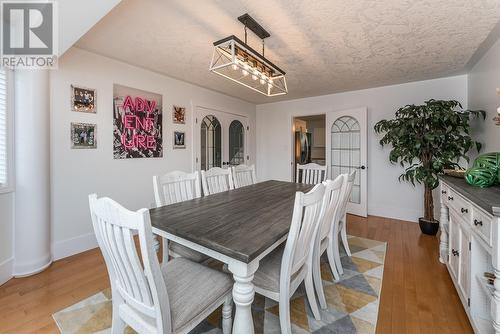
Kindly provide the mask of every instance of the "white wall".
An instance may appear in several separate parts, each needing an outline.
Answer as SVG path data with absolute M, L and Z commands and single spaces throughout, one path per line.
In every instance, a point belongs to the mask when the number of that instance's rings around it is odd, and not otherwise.
M 152 176 L 174 170 L 191 171 L 193 166 L 192 151 L 192 116 L 191 103 L 249 116 L 251 137 L 255 138 L 255 105 L 149 71 L 132 66 L 73 47 L 60 59 L 58 71 L 51 72 L 51 188 L 53 256 L 57 259 L 89 248 L 95 245 L 88 207 L 87 195 L 94 192 L 101 196 L 110 196 L 131 210 L 149 206 L 154 202 L 152 184 Z M 114 83 L 163 94 L 163 111 L 164 157 L 153 159 L 137 159 L 113 160 L 112 106 L 113 88 Z M 97 89 L 97 114 L 73 113 L 70 108 L 70 84 L 75 84 Z M 70 149 L 70 122 L 85 122 L 97 124 L 97 149 L 77 150 Z M 171 112 L 172 104 L 187 106 L 187 125 L 173 125 Z M 174 128 L 186 130 L 187 150 L 172 150 Z M 250 157 L 254 162 L 255 152 L 255 140 L 250 141 Z
M 361 107 L 368 107 L 368 214 L 414 221 L 423 215 L 423 192 L 420 186 L 416 191 L 411 185 L 398 182 L 398 177 L 402 171 L 402 167 L 391 165 L 388 161 L 389 148 L 382 149 L 379 143 L 379 138 L 373 131 L 374 124 L 381 119 L 393 117 L 395 112 L 399 107 L 412 103 L 419 104 L 430 98 L 439 99 L 457 99 L 467 106 L 467 76 L 459 76 L 349 92 L 295 100 L 259 105 L 257 107 L 257 173 L 260 180 L 270 179 L 291 180 L 291 118 L 295 116 L 312 115 Z
M 484 144 L 482 152 L 500 151 L 500 126 L 496 126 L 492 118 L 496 116 L 498 107 L 500 107 L 500 97 L 496 97 L 496 89 L 500 87 L 500 41 L 499 39 L 471 70 L 468 76 L 468 90 L 469 108 L 474 109 L 481 109 L 487 112 L 486 121 L 476 122 L 473 133 Z
M 85 0 L 85 4 L 84 6 L 80 0 L 66 0 L 58 2 L 58 16 L 59 30 L 58 28 L 59 55 L 63 54 L 81 37 L 90 30 L 93 26 L 116 6 L 122 0 L 108 0 L 104 1 L 100 0 Z

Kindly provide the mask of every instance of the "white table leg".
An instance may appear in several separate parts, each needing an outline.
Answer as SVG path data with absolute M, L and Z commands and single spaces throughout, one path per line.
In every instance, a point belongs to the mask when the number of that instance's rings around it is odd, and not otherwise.
M 258 262 L 253 262 L 249 264 L 237 261 L 233 262 L 230 262 L 228 268 L 233 273 L 234 281 L 235 281 L 232 292 L 235 309 L 235 315 L 233 323 L 233 333 L 242 334 L 254 334 L 254 327 L 251 308 L 254 299 L 255 291 L 254 286 L 252 282 L 254 274 L 258 267 Z
M 169 260 L 169 242 L 167 238 L 162 238 L 162 265 L 167 264 L 167 263 Z

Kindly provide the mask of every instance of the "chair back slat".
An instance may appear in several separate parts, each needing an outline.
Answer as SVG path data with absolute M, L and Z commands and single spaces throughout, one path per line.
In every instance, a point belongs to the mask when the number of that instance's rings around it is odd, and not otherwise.
M 199 174 L 197 171 L 193 173 L 187 173 L 180 171 L 174 171 L 161 176 L 153 176 L 153 181 L 156 206 L 159 207 L 197 198 L 201 196 L 201 188 Z
M 329 235 L 330 235 L 335 222 L 335 218 L 338 217 L 338 213 L 341 209 L 342 201 L 342 190 L 347 181 L 347 174 L 341 174 L 334 180 L 329 180 L 322 182 L 325 187 L 325 192 L 323 205 L 322 209 L 320 225 L 317 236 L 318 241 L 318 245 Z
M 234 182 L 234 188 L 238 188 L 254 184 L 256 183 L 255 166 L 255 165 L 248 166 L 244 165 L 237 165 L 239 166 L 232 167 L 232 171 Z
M 356 175 L 356 171 L 352 171 L 349 175 L 345 174 L 347 180 L 346 181 L 343 187 L 341 197 L 341 201 L 340 208 L 338 211 L 337 220 L 342 220 L 346 213 L 347 205 L 349 201 L 351 194 L 354 182 Z
M 318 184 L 326 180 L 327 176 L 327 166 L 322 166 L 315 163 L 310 163 L 303 165 L 297 164 L 296 173 L 296 183 L 313 184 Z
M 157 257 L 153 252 L 153 240 L 151 224 L 148 209 L 142 209 L 136 212 L 129 211 L 109 198 L 99 198 L 94 194 L 89 196 L 89 202 L 92 220 L 97 240 L 104 257 L 109 273 L 114 300 L 124 300 L 134 311 L 143 316 L 152 318 L 160 332 L 171 333 L 171 326 L 170 307 L 165 283 L 163 279 Z M 140 244 L 142 264 L 134 241 L 134 232 L 138 233 Z
M 301 269 L 302 269 L 311 251 L 311 244 L 317 230 L 318 223 L 319 223 L 325 188 L 322 184 L 317 184 L 311 191 L 305 194 L 301 192 L 296 193 L 293 215 L 290 229 L 282 259 L 280 284 L 290 284 L 290 278 Z
M 205 196 L 229 190 L 234 189 L 233 178 L 231 168 L 223 169 L 218 167 L 214 167 L 207 171 L 201 171 L 201 177 L 202 181 L 203 193 Z

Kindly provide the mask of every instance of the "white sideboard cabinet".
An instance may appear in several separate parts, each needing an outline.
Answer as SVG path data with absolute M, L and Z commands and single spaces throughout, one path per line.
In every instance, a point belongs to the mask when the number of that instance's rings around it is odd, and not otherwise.
M 474 330 L 476 334 L 491 333 L 500 334 L 500 248 L 499 244 L 500 194 L 500 186 L 483 189 L 468 185 L 464 179 L 442 176 L 440 180 L 440 202 L 441 206 L 440 223 L 440 261 L 446 265 Z

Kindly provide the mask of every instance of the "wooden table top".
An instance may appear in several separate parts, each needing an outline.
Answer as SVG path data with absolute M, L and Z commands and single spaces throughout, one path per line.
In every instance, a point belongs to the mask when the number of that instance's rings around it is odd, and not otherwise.
M 314 186 L 288 182 L 276 181 L 267 181 L 237 189 L 149 210 L 153 227 L 213 250 L 230 257 L 246 263 L 250 262 L 288 233 L 290 227 L 293 210 L 295 195 L 297 191 L 309 191 Z

